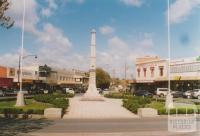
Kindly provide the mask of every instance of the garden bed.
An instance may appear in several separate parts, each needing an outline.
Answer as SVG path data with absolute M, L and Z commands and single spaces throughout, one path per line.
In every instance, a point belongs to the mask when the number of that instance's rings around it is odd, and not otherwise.
M 1 101 L 0 104 L 0 117 L 13 118 L 34 118 L 43 117 L 44 111 L 47 108 L 61 108 L 62 110 L 62 114 L 64 114 L 69 105 L 69 102 L 68 97 L 73 97 L 73 95 L 69 94 L 40 94 L 42 95 L 37 95 L 32 98 L 34 99 L 25 99 L 25 101 L 26 105 L 22 107 L 15 107 L 16 100 L 10 101 Z

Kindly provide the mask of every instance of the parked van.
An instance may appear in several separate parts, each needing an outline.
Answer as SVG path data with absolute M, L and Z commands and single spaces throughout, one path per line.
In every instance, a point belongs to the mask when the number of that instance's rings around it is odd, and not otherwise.
M 157 95 L 161 97 L 162 97 L 166 96 L 168 92 L 168 88 L 157 88 L 156 92 L 156 96 Z

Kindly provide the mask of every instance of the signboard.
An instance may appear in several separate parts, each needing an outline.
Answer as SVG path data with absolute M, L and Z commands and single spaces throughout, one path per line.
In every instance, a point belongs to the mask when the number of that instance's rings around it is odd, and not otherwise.
M 15 76 L 15 69 L 14 68 L 10 68 L 9 71 L 9 76 L 11 77 Z

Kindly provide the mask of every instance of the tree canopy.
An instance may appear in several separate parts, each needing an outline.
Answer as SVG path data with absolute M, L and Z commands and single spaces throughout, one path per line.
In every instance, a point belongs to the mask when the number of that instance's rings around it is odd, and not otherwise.
M 12 27 L 14 25 L 14 21 L 10 18 L 12 17 L 5 16 L 5 11 L 8 10 L 10 3 L 9 4 L 8 0 L 0 0 L 0 26 L 2 26 L 8 29 Z
M 97 88 L 99 88 L 104 89 L 109 88 L 111 82 L 111 78 L 109 74 L 101 68 L 97 68 L 96 71 L 96 76 Z

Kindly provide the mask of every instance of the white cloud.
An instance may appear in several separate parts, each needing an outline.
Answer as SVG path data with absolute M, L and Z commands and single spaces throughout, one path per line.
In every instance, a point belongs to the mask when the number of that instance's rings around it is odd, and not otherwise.
M 128 78 L 132 78 L 132 77 L 134 74 L 134 66 L 135 68 L 134 62 L 137 57 L 146 55 L 150 55 L 154 54 L 151 50 L 151 48 L 145 48 L 144 50 L 144 46 L 140 45 L 137 44 L 140 43 L 144 43 L 145 47 L 147 43 L 143 42 L 150 37 L 150 36 L 151 35 L 146 33 L 144 37 L 137 40 L 136 42 L 132 43 L 128 43 L 124 41 L 124 40 L 117 36 L 115 36 L 109 39 L 108 42 L 108 48 L 102 51 L 98 51 L 97 62 L 98 66 L 104 67 L 107 71 L 108 70 L 111 74 L 114 68 L 116 72 L 116 76 L 123 78 L 124 76 L 125 62 L 127 63 L 128 67 L 129 67 L 127 72 Z M 153 40 L 152 38 L 152 43 L 150 44 L 153 44 Z M 105 65 L 108 64 L 109 66 Z M 148 44 L 149 46 L 149 41 Z
M 138 36 L 138 40 L 137 38 L 135 43 L 136 44 L 142 48 L 149 49 L 153 47 L 154 46 L 153 35 L 152 33 L 146 33 L 142 34 L 139 38 Z
M 86 1 L 84 0 L 63 0 L 64 3 L 74 2 L 78 4 L 82 4 Z
M 55 1 L 56 0 L 46 0 L 47 4 L 48 2 L 48 7 L 47 8 L 43 8 L 41 12 L 42 15 L 46 17 L 50 17 L 53 13 L 53 11 L 57 9 L 58 6 L 57 5 Z
M 181 23 L 181 22 L 186 20 L 189 15 L 191 15 L 192 12 L 194 8 L 198 7 L 199 5 L 200 7 L 200 0 L 177 0 L 172 4 L 170 6 L 170 23 L 172 24 L 176 24 Z M 167 17 L 167 14 L 166 15 Z
M 115 31 L 115 29 L 113 27 L 105 25 L 106 26 L 101 26 L 99 29 L 100 33 L 104 35 L 109 35 L 114 33 Z
M 52 14 L 51 9 L 47 8 L 43 9 L 42 8 L 41 14 L 46 17 L 50 17 Z
M 26 31 L 28 31 L 34 33 L 35 33 L 35 28 L 36 30 L 35 26 L 40 20 L 39 16 L 37 15 L 38 5 L 36 1 L 37 0 L 30 0 L 26 1 L 26 12 L 25 23 L 25 27 Z M 7 14 L 12 17 L 14 21 L 15 19 L 15 25 L 16 27 L 20 27 L 21 29 L 22 23 L 22 18 L 23 10 L 22 5 L 23 7 L 23 2 L 22 0 L 18 1 L 20 0 L 12 0 L 11 3 L 11 5 L 7 13 Z
M 72 45 L 68 38 L 64 36 L 63 32 L 58 28 L 49 23 L 45 23 L 47 24 L 44 24 L 44 28 L 42 32 L 39 33 L 38 37 L 39 41 L 40 41 L 45 45 L 49 45 L 47 46 L 51 45 L 63 47 L 70 47 Z
M 122 2 L 126 5 L 134 6 L 135 7 L 139 7 L 143 4 L 143 0 L 119 0 Z
M 59 28 L 55 26 L 50 23 L 43 23 L 39 17 L 39 6 L 36 0 L 28 0 L 30 1 L 26 1 L 26 9 L 25 30 L 25 37 L 26 39 L 26 34 L 32 34 L 32 35 L 38 43 L 38 45 L 35 54 L 37 54 L 41 63 L 54 64 L 58 61 L 60 61 L 59 57 L 64 60 L 68 57 L 67 54 L 72 44 L 68 37 L 66 37 L 62 30 Z M 22 25 L 22 9 L 23 1 L 13 0 L 8 14 L 12 16 L 14 19 L 16 23 L 15 22 L 15 27 L 21 29 Z M 9 63 L 5 63 L 12 66 L 18 59 L 19 54 L 17 50 L 15 52 L 3 54 L 0 56 L 0 60 L 5 60 Z M 57 6 L 54 0 L 47 0 L 48 4 L 48 7 L 52 9 L 52 8 L 56 10 Z M 42 24 L 42 28 L 37 28 L 38 23 Z M 63 63 L 57 63 L 62 67 Z M 71 53 L 69 56 L 73 56 Z M 12 58 L 12 54 L 14 55 Z

